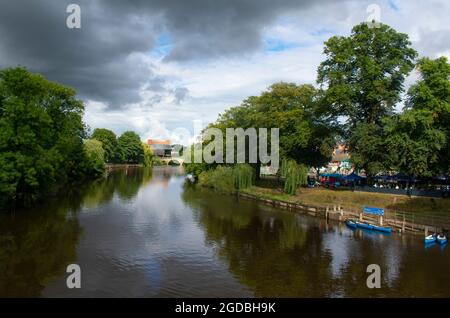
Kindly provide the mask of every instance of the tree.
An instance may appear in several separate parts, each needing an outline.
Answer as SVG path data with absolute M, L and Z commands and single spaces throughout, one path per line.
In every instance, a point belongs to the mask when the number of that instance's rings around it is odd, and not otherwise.
M 386 140 L 385 141 L 385 147 L 386 151 L 389 155 L 389 161 L 392 167 L 396 170 L 404 172 L 410 175 L 421 176 L 432 176 L 438 173 L 447 172 L 439 169 L 440 152 L 444 150 L 446 142 L 445 132 L 439 129 L 433 127 L 433 117 L 432 113 L 426 110 L 406 110 L 404 113 L 387 119 L 385 129 Z M 448 166 L 448 160 L 446 164 Z
M 298 85 L 284 82 L 274 84 L 259 96 L 248 97 L 240 106 L 231 108 L 221 115 L 214 126 L 223 129 L 227 127 L 258 128 L 280 128 L 280 157 L 293 159 L 298 163 L 302 163 L 310 167 L 320 167 L 329 162 L 335 142 L 333 125 L 320 109 L 316 101 L 318 91 L 311 85 Z
M 90 138 L 100 141 L 105 152 L 105 161 L 108 163 L 112 163 L 117 161 L 118 149 L 118 144 L 117 139 L 115 133 L 110 130 L 101 128 L 96 128 Z
M 409 89 L 405 109 L 403 113 L 386 120 L 385 132 L 386 138 L 386 147 L 391 155 L 390 163 L 399 170 L 412 175 L 429 176 L 449 172 L 450 151 L 450 66 L 445 56 L 434 60 L 423 58 L 417 63 L 417 68 L 421 74 L 421 79 Z
M 337 116 L 346 116 L 351 130 L 360 122 L 380 125 L 382 117 L 391 114 L 396 103 L 400 101 L 400 95 L 404 88 L 403 84 L 406 77 L 413 68 L 415 59 L 417 55 L 416 51 L 410 47 L 411 44 L 406 34 L 399 33 L 387 25 L 381 23 L 379 27 L 371 27 L 365 23 L 354 26 L 350 37 L 334 36 L 325 43 L 324 53 L 327 57 L 320 65 L 318 71 L 318 83 L 327 88 L 324 94 L 325 103 L 330 107 L 330 112 Z
M 383 23 L 378 27 L 371 27 L 365 23 L 354 26 L 350 37 L 334 36 L 325 43 L 324 53 L 327 57 L 320 65 L 318 71 L 318 83 L 323 87 L 320 104 L 328 107 L 329 114 L 333 117 L 343 116 L 346 120 L 342 130 L 344 139 L 348 142 L 353 164 L 358 168 L 364 169 L 368 175 L 374 174 L 384 169 L 385 162 L 383 144 L 381 135 L 384 117 L 393 115 L 394 105 L 400 101 L 405 78 L 414 67 L 414 61 L 417 55 L 416 51 L 410 47 L 410 43 L 406 34 L 399 33 Z
M 105 170 L 105 151 L 103 147 L 101 142 L 95 139 L 90 139 L 85 141 L 84 146 L 84 150 L 86 154 L 87 160 L 88 158 L 87 165 L 87 173 L 98 176 L 103 174 Z
M 59 185 L 85 177 L 83 168 L 86 158 L 83 151 L 83 140 L 86 134 L 85 126 L 82 121 L 84 106 L 81 101 L 76 99 L 74 90 L 56 83 L 50 82 L 40 75 L 29 73 L 25 68 L 13 68 L 0 71 L 0 205 L 13 201 L 25 205 L 53 190 Z
M 125 163 L 136 164 L 143 162 L 144 154 L 144 150 L 139 135 L 132 131 L 127 131 L 122 134 L 118 139 L 118 145 L 121 162 Z
M 357 169 L 363 169 L 368 176 L 372 176 L 382 171 L 388 170 L 389 167 L 386 166 L 387 160 L 387 153 L 385 147 L 385 138 L 383 130 L 383 127 L 373 123 L 358 123 L 354 129 L 348 141 L 352 151 L 351 161 Z
M 154 155 L 152 150 L 148 144 L 146 143 L 142 143 L 143 153 L 143 165 L 146 167 L 151 167 L 153 163 L 153 159 Z

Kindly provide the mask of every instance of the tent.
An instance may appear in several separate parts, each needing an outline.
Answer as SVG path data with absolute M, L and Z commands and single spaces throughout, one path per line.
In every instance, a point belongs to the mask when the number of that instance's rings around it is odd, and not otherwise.
M 393 176 L 392 175 L 392 180 L 399 182 L 415 182 L 417 181 L 415 177 L 407 175 L 408 174 L 399 173 Z
M 326 174 L 322 174 L 319 176 L 323 177 L 336 178 L 336 179 L 341 178 L 344 176 L 340 174 L 324 173 Z
M 342 179 L 346 181 L 354 182 L 355 181 L 359 181 L 365 178 L 363 177 L 358 175 L 354 172 L 352 172 L 352 173 L 348 175 L 343 177 Z

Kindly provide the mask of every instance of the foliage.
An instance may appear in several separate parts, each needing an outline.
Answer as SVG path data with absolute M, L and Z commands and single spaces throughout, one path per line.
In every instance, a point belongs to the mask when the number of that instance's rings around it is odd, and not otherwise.
M 233 170 L 235 182 L 235 188 L 238 190 L 244 189 L 250 187 L 254 184 L 255 178 L 254 170 L 253 169 L 250 165 L 246 164 L 237 164 L 234 168 Z
M 86 176 L 84 168 L 86 159 L 83 149 L 83 139 L 85 135 L 85 127 L 82 121 L 82 117 L 84 110 L 83 104 L 75 98 L 75 91 L 59 84 L 50 82 L 40 75 L 32 74 L 22 68 L 0 70 L 0 205 L 13 202 L 21 204 L 28 204 L 54 190 L 57 185 L 84 178 Z
M 348 142 L 349 146 L 352 151 L 351 156 L 351 161 L 356 169 L 363 169 L 368 176 L 372 176 L 382 171 L 390 170 L 387 161 L 387 153 L 385 149 L 385 137 L 383 127 L 373 123 L 363 123 L 361 122 L 356 125 L 351 136 L 350 137 Z
M 239 106 L 231 108 L 220 115 L 216 123 L 209 127 L 220 128 L 224 133 L 226 128 L 268 128 L 279 128 L 280 138 L 280 156 L 293 158 L 298 162 L 309 166 L 320 167 L 329 162 L 335 142 L 336 126 L 325 114 L 316 102 L 318 91 L 311 85 L 298 85 L 284 82 L 274 84 L 259 96 L 253 96 L 248 98 Z
M 118 155 L 118 145 L 117 138 L 114 132 L 110 130 L 102 128 L 98 128 L 93 131 L 91 138 L 100 141 L 105 152 L 105 162 L 110 163 L 116 162 L 119 160 Z
M 201 186 L 213 188 L 219 191 L 233 193 L 240 190 L 250 187 L 254 184 L 254 170 L 250 165 L 246 164 L 239 164 L 234 166 L 226 166 L 220 165 L 213 169 L 207 170 L 200 173 L 198 179 Z
M 120 158 L 122 163 L 135 164 L 142 163 L 144 158 L 144 150 L 139 135 L 132 131 L 127 131 L 122 134 L 118 139 L 118 146 Z
M 324 88 L 321 94 L 321 104 L 328 108 L 331 116 L 343 116 L 347 121 L 343 128 L 343 136 L 348 144 L 351 154 L 351 159 L 356 168 L 363 169 L 369 176 L 389 168 L 388 155 L 385 150 L 384 121 L 393 114 L 394 106 L 400 101 L 405 78 L 413 68 L 417 53 L 412 48 L 407 35 L 398 32 L 383 23 L 379 27 L 373 28 L 363 23 L 354 27 L 349 37 L 334 36 L 325 43 L 324 53 L 327 57 L 318 68 L 318 81 Z
M 142 143 L 143 153 L 143 163 L 144 167 L 151 167 L 153 164 L 153 159 L 154 155 L 152 150 L 148 144 L 146 143 Z
M 307 184 L 307 175 L 308 169 L 303 165 L 299 165 L 293 160 L 283 160 L 281 170 L 282 177 L 285 179 L 284 191 L 289 194 L 294 195 L 296 194 L 298 187 L 303 186 Z
M 91 175 L 98 176 L 102 175 L 105 171 L 105 151 L 103 147 L 101 142 L 95 139 L 90 139 L 85 141 L 84 146 L 84 150 L 86 154 L 87 160 L 88 158 L 87 165 L 87 172 Z
M 445 57 L 434 60 L 426 58 L 420 60 L 417 65 L 422 78 L 409 89 L 405 112 L 386 120 L 385 126 L 386 144 L 387 151 L 390 155 L 389 159 L 390 164 L 397 169 L 412 175 L 429 176 L 450 172 L 449 167 L 450 155 L 450 66 Z
M 157 156 L 153 156 L 152 159 L 152 166 L 162 166 L 166 165 L 164 161 L 163 161 Z
M 353 28 L 350 37 L 334 36 L 325 42 L 324 53 L 327 59 L 321 63 L 318 70 L 318 83 L 327 86 L 323 97 L 331 112 L 337 116 L 347 116 L 350 125 L 350 129 L 355 127 L 360 122 L 379 125 L 384 116 L 391 114 L 396 103 L 400 101 L 400 95 L 403 90 L 403 83 L 405 78 L 414 67 L 414 60 L 417 55 L 416 51 L 410 47 L 411 44 L 406 34 L 399 33 L 388 26 L 383 24 L 375 28 L 371 27 L 365 23 L 361 23 Z
M 233 168 L 228 166 L 218 166 L 214 169 L 201 172 L 198 177 L 198 184 L 201 186 L 213 188 L 219 191 L 224 192 L 235 192 L 235 181 L 234 177 Z

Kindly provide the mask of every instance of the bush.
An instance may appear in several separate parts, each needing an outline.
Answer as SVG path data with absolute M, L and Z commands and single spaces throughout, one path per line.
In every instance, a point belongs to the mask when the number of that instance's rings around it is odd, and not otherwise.
M 152 150 L 148 144 L 144 143 L 142 143 L 143 151 L 143 163 L 144 167 L 150 167 L 153 165 L 154 155 Z
M 303 165 L 299 165 L 293 160 L 288 160 L 284 159 L 282 163 L 281 172 L 281 177 L 285 179 L 284 192 L 295 196 L 298 187 L 303 186 L 307 184 L 307 175 L 308 169 Z
M 96 176 L 101 176 L 105 171 L 105 150 L 104 150 L 101 142 L 94 139 L 90 139 L 84 142 L 84 149 L 87 159 L 87 164 L 86 171 L 87 175 Z
M 255 178 L 255 174 L 253 169 L 250 165 L 246 164 L 237 164 L 233 169 L 235 183 L 235 187 L 237 190 L 244 189 L 250 187 L 254 184 Z
M 252 186 L 254 183 L 254 172 L 252 166 L 246 165 L 237 165 L 233 167 L 218 166 L 214 169 L 209 170 L 201 172 L 198 177 L 199 185 L 206 187 L 213 188 L 219 191 L 233 193 L 239 190 Z

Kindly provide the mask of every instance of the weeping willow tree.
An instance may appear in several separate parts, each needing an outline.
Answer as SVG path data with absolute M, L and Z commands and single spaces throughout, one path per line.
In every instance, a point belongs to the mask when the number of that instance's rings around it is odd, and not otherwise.
M 285 180 L 284 191 L 289 194 L 295 195 L 297 188 L 303 185 L 307 185 L 307 175 L 308 169 L 303 165 L 299 165 L 293 160 L 283 159 L 281 169 L 281 177 Z
M 234 174 L 235 187 L 237 190 L 244 189 L 250 187 L 254 184 L 255 176 L 255 174 L 253 169 L 250 165 L 246 164 L 239 164 L 235 166 L 233 170 Z

